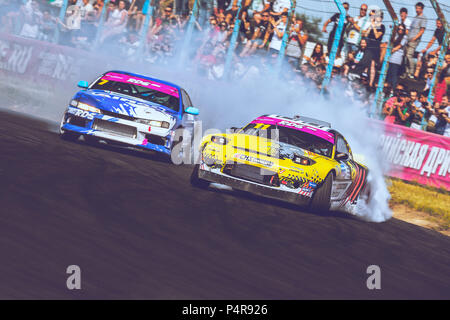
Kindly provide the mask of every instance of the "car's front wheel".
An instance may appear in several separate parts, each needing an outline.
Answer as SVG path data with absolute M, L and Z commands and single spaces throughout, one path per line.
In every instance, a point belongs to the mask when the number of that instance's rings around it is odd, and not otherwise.
M 65 113 L 62 118 L 60 124 L 59 131 L 59 135 L 61 139 L 68 141 L 76 141 L 81 136 L 77 133 L 65 130 L 62 128 L 67 119 L 67 114 Z
M 59 135 L 61 139 L 68 141 L 77 141 L 80 136 L 79 134 L 73 132 L 60 129 L 60 131 Z
M 320 187 L 314 192 L 312 199 L 310 203 L 310 208 L 315 212 L 321 213 L 328 212 L 330 208 L 331 203 L 330 198 L 331 200 L 331 192 L 333 181 L 333 172 L 329 172 L 324 181 Z

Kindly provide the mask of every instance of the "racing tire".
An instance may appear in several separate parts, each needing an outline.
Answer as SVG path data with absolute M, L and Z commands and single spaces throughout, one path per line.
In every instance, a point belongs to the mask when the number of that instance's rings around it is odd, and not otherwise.
M 316 191 L 313 195 L 312 199 L 310 203 L 310 209 L 315 212 L 320 213 L 325 213 L 329 211 L 331 203 L 330 198 L 331 200 L 331 192 L 333 180 L 333 174 L 331 171 L 327 176 L 322 184 Z
M 66 120 L 67 114 L 68 113 L 65 113 L 62 118 L 60 124 L 59 131 L 59 135 L 61 139 L 68 141 L 77 141 L 80 136 L 80 134 L 62 129 L 62 127 Z
M 190 180 L 191 185 L 198 188 L 205 189 L 210 185 L 210 182 L 207 181 L 203 179 L 199 178 L 199 164 L 195 164 L 194 168 L 191 175 Z
M 60 138 L 66 141 L 73 141 L 71 142 L 77 141 L 80 136 L 79 134 L 73 132 L 60 130 L 60 135 L 59 133 Z
M 99 144 L 99 139 L 93 136 L 88 135 L 84 135 L 83 137 L 86 144 L 87 143 L 89 145 L 94 145 L 94 146 Z

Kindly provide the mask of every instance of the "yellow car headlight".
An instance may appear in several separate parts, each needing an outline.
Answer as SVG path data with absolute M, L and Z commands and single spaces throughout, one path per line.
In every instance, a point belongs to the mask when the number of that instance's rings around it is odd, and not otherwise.
M 167 129 L 170 127 L 170 123 L 165 121 L 150 120 L 142 119 L 137 119 L 136 121 L 140 123 L 146 124 L 150 126 L 157 127 L 159 127 Z
M 71 106 L 87 111 L 91 112 L 100 113 L 101 113 L 101 110 L 97 108 L 82 102 L 80 102 L 76 100 L 72 100 L 70 103 Z
M 78 108 L 86 111 L 98 113 L 101 113 L 101 110 L 97 108 L 81 102 L 78 102 Z

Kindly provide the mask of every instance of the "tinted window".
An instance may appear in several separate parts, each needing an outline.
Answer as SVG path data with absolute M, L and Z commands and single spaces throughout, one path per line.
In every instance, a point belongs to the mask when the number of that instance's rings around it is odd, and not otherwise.
M 160 91 L 156 89 L 147 88 L 130 83 L 119 82 L 110 80 L 106 81 L 102 79 L 100 79 L 90 87 L 94 89 L 109 91 L 119 93 L 162 105 L 175 111 L 179 111 L 179 98 Z
M 332 154 L 333 144 L 321 138 L 311 134 L 297 130 L 280 126 L 271 125 L 259 123 L 251 123 L 243 128 L 242 133 L 259 136 L 280 142 L 280 146 L 290 146 L 299 148 L 319 154 L 330 158 Z M 282 154 L 284 150 L 280 150 L 280 154 Z
M 344 153 L 350 156 L 350 153 L 348 148 L 347 145 L 346 141 L 344 140 L 342 136 L 338 136 L 337 138 L 336 147 L 336 154 L 339 153 Z
M 183 88 L 181 91 L 183 103 L 183 109 L 186 109 L 188 107 L 193 106 L 193 105 L 188 94 L 187 93 Z

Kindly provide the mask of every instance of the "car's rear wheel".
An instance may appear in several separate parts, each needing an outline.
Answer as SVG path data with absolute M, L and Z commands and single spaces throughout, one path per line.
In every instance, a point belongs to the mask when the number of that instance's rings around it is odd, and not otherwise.
M 199 164 L 197 164 L 195 165 L 190 178 L 191 185 L 192 185 L 199 188 L 206 189 L 210 184 L 211 183 L 203 179 L 199 178 Z
M 314 193 L 312 199 L 310 203 L 310 207 L 314 212 L 323 213 L 328 212 L 330 208 L 331 203 L 330 198 L 331 200 L 331 192 L 333 180 L 333 174 L 331 171 L 327 176 L 322 184 Z

